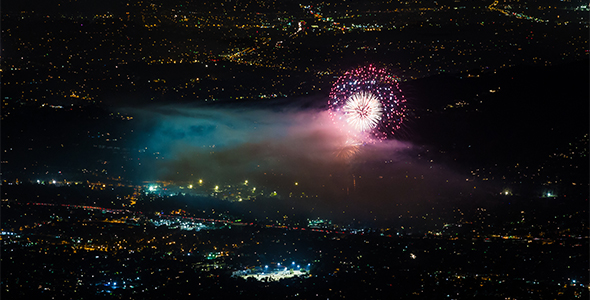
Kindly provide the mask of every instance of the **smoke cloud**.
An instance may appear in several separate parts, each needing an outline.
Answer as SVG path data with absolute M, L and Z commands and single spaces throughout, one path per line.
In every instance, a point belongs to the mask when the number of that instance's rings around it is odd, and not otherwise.
M 162 106 L 141 109 L 132 113 L 148 123 L 146 137 L 149 147 L 164 157 L 154 164 L 155 179 L 180 182 L 196 182 L 201 179 L 221 186 L 241 183 L 248 180 L 249 184 L 269 191 L 276 191 L 281 199 L 295 199 L 300 203 L 313 203 L 314 208 L 322 206 L 327 209 L 349 207 L 368 211 L 394 207 L 399 203 L 421 201 L 428 201 L 445 193 L 457 194 L 465 188 L 464 181 L 442 166 L 419 160 L 417 155 L 418 149 L 409 142 L 390 140 L 367 143 L 355 142 L 342 126 L 334 124 L 327 111 L 315 109 L 291 109 L 275 110 L 256 107 L 238 108 L 219 107 Z

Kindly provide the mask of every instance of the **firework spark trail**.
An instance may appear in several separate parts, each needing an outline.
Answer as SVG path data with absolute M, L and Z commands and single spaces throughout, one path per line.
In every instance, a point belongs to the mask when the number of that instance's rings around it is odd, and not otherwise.
M 336 158 L 341 159 L 348 160 L 355 156 L 359 151 L 361 144 L 360 142 L 350 139 L 345 142 L 344 146 L 338 148 L 336 152 L 335 153 Z

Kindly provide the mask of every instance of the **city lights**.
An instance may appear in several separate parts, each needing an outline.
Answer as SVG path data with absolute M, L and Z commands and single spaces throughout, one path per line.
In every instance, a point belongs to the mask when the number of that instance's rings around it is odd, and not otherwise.
M 590 5 L 577 1 L 409 1 L 165 1 L 63 1 L 8 1 L 2 7 L 2 82 L 0 180 L 2 223 L 0 243 L 2 299 L 316 299 L 482 299 L 587 299 L 590 294 L 588 210 L 589 184 L 588 77 Z

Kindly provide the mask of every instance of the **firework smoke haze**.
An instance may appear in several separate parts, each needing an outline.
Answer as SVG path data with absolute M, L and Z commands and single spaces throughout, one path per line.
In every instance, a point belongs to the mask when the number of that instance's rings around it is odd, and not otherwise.
M 278 111 L 256 108 L 210 108 L 179 106 L 165 106 L 145 109 L 134 112 L 138 119 L 144 119 L 146 126 L 145 141 L 151 151 L 159 153 L 164 159 L 157 160 L 151 170 L 144 172 L 151 177 L 143 180 L 168 180 L 178 182 L 196 182 L 200 179 L 220 185 L 235 184 L 248 180 L 250 185 L 271 191 L 275 190 L 287 200 L 291 193 L 313 197 L 318 205 L 337 206 L 345 199 L 363 204 L 363 209 L 375 209 L 379 206 L 427 198 L 451 185 L 452 179 L 457 183 L 458 177 L 440 168 L 432 169 L 432 165 L 417 161 L 415 148 L 410 143 L 393 140 L 385 140 L 379 143 L 364 145 L 354 141 L 333 122 L 328 111 L 311 109 L 303 110 L 298 109 Z
M 186 179 L 187 174 L 228 182 L 261 176 L 271 178 L 270 174 L 280 177 L 310 177 L 319 176 L 329 170 L 340 167 L 341 163 L 334 154 L 346 144 L 346 136 L 342 134 L 330 120 L 326 112 L 294 111 L 280 112 L 258 109 L 213 109 L 178 107 L 161 107 L 144 110 L 141 114 L 151 120 L 152 129 L 149 133 L 150 148 L 166 157 L 159 169 L 158 173 L 163 179 L 176 180 Z

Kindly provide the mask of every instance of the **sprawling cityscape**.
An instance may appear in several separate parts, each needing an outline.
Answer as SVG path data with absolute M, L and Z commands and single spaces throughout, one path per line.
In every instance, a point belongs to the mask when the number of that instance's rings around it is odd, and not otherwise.
M 587 299 L 590 294 L 589 223 L 589 21 L 590 6 L 582 1 L 443 0 L 439 1 L 307 1 L 225 0 L 220 2 L 135 0 L 128 1 L 30 0 L 2 4 L 1 182 L 0 275 L 2 299 L 231 299 L 537 299 Z

